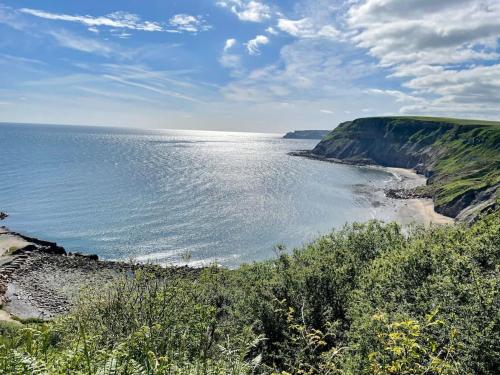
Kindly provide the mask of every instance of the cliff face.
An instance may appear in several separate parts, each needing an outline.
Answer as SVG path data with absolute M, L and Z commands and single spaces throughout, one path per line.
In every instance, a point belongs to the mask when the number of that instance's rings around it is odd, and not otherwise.
M 428 185 L 425 189 L 425 193 L 434 196 L 436 211 L 448 216 L 468 220 L 488 208 L 498 208 L 498 198 L 500 182 L 500 123 L 446 119 L 388 117 L 384 118 L 365 118 L 343 123 L 327 135 L 311 152 L 312 156 L 328 159 L 335 159 L 352 164 L 374 164 L 392 167 L 413 168 L 428 177 Z

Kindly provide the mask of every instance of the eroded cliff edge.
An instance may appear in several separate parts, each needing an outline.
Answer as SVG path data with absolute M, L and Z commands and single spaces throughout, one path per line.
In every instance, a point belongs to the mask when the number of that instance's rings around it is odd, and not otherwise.
M 462 220 L 471 220 L 483 211 L 499 208 L 500 178 L 500 123 L 482 121 L 416 117 L 382 117 L 378 118 L 364 118 L 343 123 L 326 135 L 314 149 L 304 153 L 304 156 L 353 164 L 378 165 L 389 167 L 411 168 L 428 177 L 427 185 L 411 193 L 433 197 L 436 212 Z

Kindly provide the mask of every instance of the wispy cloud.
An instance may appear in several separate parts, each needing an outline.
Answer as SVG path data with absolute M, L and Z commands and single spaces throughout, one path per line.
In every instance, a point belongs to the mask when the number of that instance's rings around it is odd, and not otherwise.
M 211 29 L 211 26 L 205 23 L 205 22 L 201 16 L 194 16 L 186 14 L 177 14 L 170 19 L 169 24 L 176 30 L 188 32 L 193 33 L 197 33 L 201 31 L 206 31 Z
M 80 90 L 86 93 L 93 94 L 91 95 L 116 99 L 120 101 L 135 102 L 139 101 L 140 102 L 144 102 L 157 105 L 162 103 L 160 101 L 147 98 L 143 96 L 123 93 L 118 92 L 110 90 L 102 90 L 97 88 L 82 86 L 74 86 L 75 89 Z
M 267 29 L 266 27 L 266 32 L 271 35 L 277 35 L 280 33 L 277 31 L 272 27 L 268 27 Z
M 341 97 L 348 101 L 354 93 L 361 94 L 360 90 L 353 89 L 353 82 L 364 78 L 372 73 L 373 68 L 365 61 L 353 61 L 349 49 L 335 41 L 316 39 L 301 39 L 281 49 L 279 60 L 275 63 L 262 68 L 256 69 L 246 74 L 238 80 L 234 80 L 221 91 L 228 100 L 256 102 L 269 101 L 289 102 L 300 101 L 318 101 Z M 358 105 L 359 97 L 353 104 Z M 322 106 L 318 110 L 326 108 Z
M 217 3 L 219 6 L 230 9 L 239 19 L 243 21 L 256 22 L 262 22 L 271 19 L 272 15 L 271 8 L 267 5 L 261 2 L 253 0 L 219 0 Z
M 336 39 L 341 36 L 341 32 L 331 25 L 325 25 L 317 24 L 313 19 L 309 18 L 305 18 L 298 20 L 293 20 L 282 18 L 278 20 L 277 27 L 281 30 L 293 36 L 300 38 L 327 38 Z
M 124 78 L 117 76 L 110 75 L 106 74 L 103 77 L 113 81 L 118 82 L 122 84 L 135 87 L 154 92 L 160 94 L 180 99 L 186 100 L 192 102 L 202 103 L 202 101 L 192 97 L 185 95 L 181 94 L 177 92 L 142 83 L 124 79 Z
M 224 52 L 226 52 L 230 49 L 235 46 L 237 42 L 236 39 L 232 38 L 226 40 L 224 48 Z
M 236 53 L 232 50 L 238 46 L 238 42 L 235 38 L 231 38 L 226 40 L 221 55 L 219 59 L 219 63 L 224 67 L 230 70 L 230 73 L 232 77 L 239 76 L 243 73 L 242 64 L 242 58 L 241 54 Z
M 100 17 L 73 15 L 61 14 L 48 12 L 41 10 L 27 8 L 23 8 L 18 11 L 37 17 L 52 20 L 57 20 L 80 23 L 86 26 L 91 27 L 105 26 L 115 28 L 123 28 L 135 30 L 139 30 L 153 32 L 163 31 L 163 27 L 159 23 L 148 21 L 142 22 L 139 16 L 130 13 L 119 11 Z
M 258 35 L 253 39 L 250 40 L 246 43 L 247 51 L 250 55 L 260 55 L 260 46 L 265 45 L 269 43 L 269 38 L 266 36 L 262 35 Z
M 152 21 L 143 21 L 137 14 L 121 11 L 117 11 L 104 16 L 76 15 L 72 15 L 48 12 L 46 11 L 28 8 L 21 8 L 20 12 L 44 19 L 79 23 L 88 27 L 91 32 L 98 32 L 100 27 L 105 27 L 115 29 L 124 29 L 149 32 L 158 32 L 179 33 L 183 32 L 196 33 L 209 30 L 210 28 L 201 16 L 195 16 L 184 14 L 173 15 L 168 24 Z
M 242 64 L 242 58 L 241 54 L 236 53 L 231 50 L 235 49 L 238 44 L 238 40 L 231 38 L 226 40 L 222 53 L 219 59 L 219 63 L 224 67 L 230 70 L 230 73 L 232 77 L 239 76 L 243 73 Z
M 109 45 L 102 42 L 98 40 L 82 37 L 72 33 L 66 30 L 58 30 L 56 31 L 48 31 L 47 34 L 53 37 L 58 43 L 60 45 L 64 47 L 84 52 L 90 53 L 94 53 L 106 56 L 110 55 L 114 51 Z
M 12 28 L 16 29 L 17 30 L 22 30 L 26 28 L 27 24 L 14 12 L 12 8 L 6 6 L 0 3 L 0 23 L 7 25 Z
M 31 65 L 36 64 L 41 65 L 45 65 L 47 64 L 37 59 L 28 58 L 24 57 L 10 55 L 8 54 L 0 53 L 0 63 L 4 63 L 25 64 L 29 64 Z

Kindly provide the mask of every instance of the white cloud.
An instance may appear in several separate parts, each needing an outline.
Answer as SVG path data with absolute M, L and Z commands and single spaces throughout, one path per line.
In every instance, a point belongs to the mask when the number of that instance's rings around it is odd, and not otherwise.
M 196 33 L 200 31 L 207 31 L 212 27 L 206 24 L 201 16 L 195 16 L 184 14 L 177 14 L 171 18 L 169 22 L 171 26 L 180 31 L 184 31 L 192 33 Z
M 307 18 L 295 21 L 286 19 L 278 19 L 278 28 L 283 31 L 293 36 L 299 37 L 306 33 L 310 33 L 313 26 L 311 20 Z
M 437 2 L 426 0 L 414 0 L 402 2 L 398 0 L 369 0 L 350 9 L 347 20 L 351 28 L 357 30 L 357 35 L 353 39 L 360 47 L 367 48 L 372 55 L 381 59 L 381 63 L 388 66 L 417 61 L 422 64 L 441 64 L 462 62 L 474 59 L 498 58 L 497 54 L 485 53 L 488 49 L 494 51 L 497 39 L 500 35 L 500 3 L 496 0 L 467 1 L 463 0 L 446 0 Z
M 267 5 L 259 1 L 251 0 L 219 0 L 217 3 L 219 6 L 227 8 L 231 10 L 239 19 L 243 21 L 256 22 L 262 22 L 271 18 L 272 16 L 271 8 Z
M 20 12 L 44 19 L 55 20 L 79 23 L 89 27 L 89 31 L 96 32 L 100 26 L 115 29 L 124 29 L 151 32 L 168 32 L 172 33 L 183 32 L 195 33 L 208 30 L 211 27 L 205 23 L 202 17 L 183 14 L 176 15 L 171 18 L 168 26 L 158 22 L 152 21 L 143 21 L 138 15 L 122 11 L 117 11 L 105 16 L 100 16 L 96 17 L 87 15 L 83 16 L 54 13 L 48 12 L 41 10 L 26 8 L 21 8 Z
M 320 112 L 326 114 L 334 114 L 334 112 L 330 110 L 322 109 L 320 109 Z
M 232 38 L 226 40 L 224 48 L 224 52 L 226 52 L 230 49 L 236 45 L 237 41 L 236 39 Z
M 235 54 L 231 54 L 223 53 L 219 60 L 220 64 L 225 67 L 230 69 L 239 70 L 241 66 L 241 56 Z
M 418 103 L 422 104 L 426 101 L 424 99 L 414 96 L 410 95 L 398 90 L 390 90 L 372 89 L 368 89 L 370 90 L 366 90 L 366 92 L 376 94 L 389 96 L 395 98 L 396 102 L 405 103 Z
M 28 65 L 47 65 L 46 63 L 36 59 L 29 58 L 0 53 L 0 64 L 4 64 L 8 65 L 12 64 L 19 65 L 23 64 Z
M 155 22 L 147 21 L 143 23 L 137 15 L 125 12 L 118 11 L 102 17 L 71 15 L 52 13 L 41 10 L 27 8 L 23 8 L 18 11 L 37 17 L 52 20 L 57 20 L 80 23 L 90 27 L 94 27 L 103 26 L 115 28 L 123 28 L 153 32 L 154 31 L 164 31 L 161 25 Z
M 220 59 L 219 57 L 219 62 L 222 66 L 231 70 L 232 75 L 237 76 L 241 73 L 241 66 L 242 68 L 241 60 L 241 56 L 237 54 L 231 53 L 230 50 L 234 48 L 238 44 L 237 39 L 231 38 L 226 40 Z
M 258 35 L 253 39 L 249 40 L 246 44 L 247 48 L 247 52 L 251 55 L 260 55 L 260 46 L 265 45 L 269 43 L 269 38 L 263 35 Z
M 340 39 L 342 35 L 340 31 L 335 26 L 330 23 L 324 23 L 320 22 L 316 19 L 307 17 L 298 20 L 294 20 L 283 18 L 279 18 L 277 26 L 280 30 L 298 38 L 317 38 Z
M 18 30 L 24 30 L 27 26 L 27 25 L 15 12 L 14 13 L 12 8 L 6 6 L 0 3 L 0 23 L 7 25 L 12 28 Z
M 278 31 L 277 31 L 272 27 L 268 27 L 266 30 L 266 32 L 272 35 L 277 35 L 279 34 Z
M 493 0 L 472 1 L 468 0 L 406 0 L 365 0 L 354 4 L 347 13 L 346 20 L 348 26 L 353 33 L 351 41 L 379 60 L 381 66 L 388 68 L 393 72 L 388 76 L 403 79 L 402 85 L 412 93 L 406 96 L 393 91 L 385 91 L 386 95 L 393 96 L 399 102 L 413 102 L 401 108 L 401 113 L 446 113 L 464 116 L 470 116 L 478 113 L 482 117 L 500 113 L 500 82 L 500 70 L 498 46 L 500 38 L 500 2 Z
M 373 68 L 360 61 L 349 60 L 350 56 L 341 45 L 335 42 L 316 39 L 302 39 L 282 48 L 280 52 L 280 59 L 275 64 L 255 70 L 232 82 L 223 89 L 222 93 L 229 99 L 239 101 L 289 101 L 307 98 L 311 100 L 322 100 L 346 93 L 352 88 L 352 81 L 358 79 L 371 72 Z

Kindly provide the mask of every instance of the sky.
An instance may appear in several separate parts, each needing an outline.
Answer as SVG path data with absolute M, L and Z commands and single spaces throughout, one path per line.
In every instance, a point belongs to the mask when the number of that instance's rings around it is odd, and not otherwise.
M 65 0 L 0 0 L 0 121 L 10 122 L 121 126 L 127 127 L 270 132 L 281 132 L 297 129 L 331 129 L 340 122 L 360 117 L 391 115 L 426 115 L 500 120 L 500 0 L 494 0 L 107 0 L 69 1 Z

